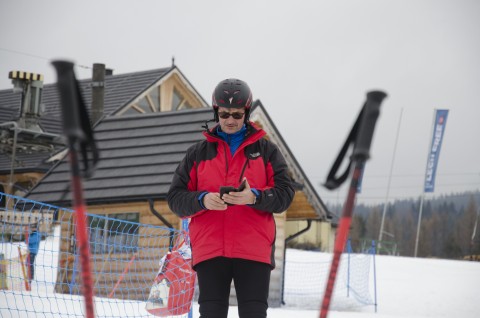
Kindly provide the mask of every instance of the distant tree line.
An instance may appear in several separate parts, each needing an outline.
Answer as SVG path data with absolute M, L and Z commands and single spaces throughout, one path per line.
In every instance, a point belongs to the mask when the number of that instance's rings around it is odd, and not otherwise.
M 468 192 L 449 195 L 424 200 L 417 257 L 432 257 L 450 259 L 461 259 L 469 255 L 480 255 L 480 224 L 478 224 L 477 233 L 473 242 L 472 237 L 480 204 L 480 192 Z M 420 199 L 414 200 L 410 199 L 396 201 L 387 205 L 382 241 L 376 243 L 380 248 L 381 254 L 392 254 L 404 256 L 414 256 L 415 244 L 420 204 Z M 366 205 L 360 204 L 356 206 L 350 232 L 350 236 L 352 248 L 357 251 L 369 246 L 372 240 L 378 241 L 384 205 Z M 332 206 L 330 211 L 338 211 L 338 207 Z

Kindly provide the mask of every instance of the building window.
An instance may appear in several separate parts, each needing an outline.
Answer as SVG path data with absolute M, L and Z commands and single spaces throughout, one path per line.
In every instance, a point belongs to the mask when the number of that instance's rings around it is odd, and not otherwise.
M 155 112 L 155 109 L 152 109 L 149 104 L 147 97 L 145 97 L 141 99 L 137 105 L 137 106 L 143 110 L 143 113 Z
M 171 105 L 161 105 L 161 85 L 151 89 L 147 94 L 138 100 L 133 104 L 129 105 L 121 114 L 127 115 L 151 113 L 160 112 L 162 108 L 165 109 L 177 110 L 193 108 L 192 104 L 188 102 L 187 98 L 180 91 L 186 92 L 180 86 L 170 85 L 167 87 L 173 87 L 171 93 Z
M 160 86 L 157 87 L 150 91 L 149 95 L 151 102 L 154 105 L 155 111 L 160 111 Z
M 181 93 L 179 93 L 175 88 L 173 91 L 172 106 L 172 110 L 178 110 L 192 108 L 192 107 L 187 101 Z
M 111 254 L 124 253 L 129 254 L 137 252 L 138 249 L 139 213 L 123 213 L 119 214 L 97 215 L 89 215 L 90 245 L 92 254 Z
M 136 103 L 130 106 L 123 114 L 133 114 L 159 112 L 160 110 L 160 86 L 159 86 L 152 89 L 143 97 Z
M 140 112 L 136 108 L 130 107 L 122 114 L 127 115 L 138 115 Z

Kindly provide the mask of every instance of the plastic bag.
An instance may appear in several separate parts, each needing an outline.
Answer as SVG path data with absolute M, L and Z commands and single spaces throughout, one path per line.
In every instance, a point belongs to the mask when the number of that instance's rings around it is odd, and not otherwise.
M 188 235 L 184 233 L 172 250 L 165 255 L 160 261 L 160 266 L 159 271 L 154 280 L 146 305 L 146 310 L 152 315 L 163 317 L 174 315 L 182 315 L 190 312 L 193 297 L 196 274 L 191 265 L 191 249 L 188 240 Z

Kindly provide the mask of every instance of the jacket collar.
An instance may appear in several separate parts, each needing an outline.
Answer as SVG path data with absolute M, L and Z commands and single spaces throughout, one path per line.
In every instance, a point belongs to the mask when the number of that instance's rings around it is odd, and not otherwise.
M 247 125 L 246 126 L 246 134 L 245 138 L 244 143 L 249 144 L 253 143 L 257 141 L 267 134 L 266 133 L 266 132 L 262 129 L 255 125 L 255 123 L 249 121 Z M 217 123 L 217 125 L 207 131 L 202 132 L 206 138 L 207 141 L 212 142 L 217 142 L 222 141 L 224 142 L 222 138 L 221 138 L 216 134 L 217 128 L 219 125 Z

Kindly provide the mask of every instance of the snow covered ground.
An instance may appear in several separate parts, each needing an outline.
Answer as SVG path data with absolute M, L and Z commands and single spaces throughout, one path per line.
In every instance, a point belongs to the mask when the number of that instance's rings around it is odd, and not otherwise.
M 469 318 L 480 317 L 480 262 L 457 261 L 447 260 L 413 258 L 386 256 L 377 256 L 376 260 L 377 268 L 377 277 L 378 309 L 376 315 L 372 306 L 363 308 L 356 312 L 330 312 L 329 317 L 334 318 L 353 318 L 374 317 L 381 318 L 404 317 L 415 318 L 434 317 L 438 318 L 443 317 Z M 269 318 L 279 318 L 296 317 L 309 318 L 318 317 L 318 311 L 291 311 L 287 308 L 275 309 L 271 308 L 269 312 Z M 236 314 L 228 317 L 238 317 Z
M 357 308 L 352 311 L 330 311 L 329 318 L 361 318 L 368 317 L 385 318 L 402 317 L 417 318 L 432 317 L 439 318 L 444 317 L 467 318 L 480 317 L 480 262 L 476 262 L 413 258 L 386 256 L 376 256 L 377 280 L 377 297 L 378 309 L 376 314 L 373 306 L 369 306 Z M 55 279 L 55 271 L 48 272 L 38 271 L 38 283 L 34 283 L 31 293 L 14 294 L 0 290 L 0 317 L 81 317 L 82 306 L 81 299 L 76 296 L 53 294 L 53 283 Z M 143 303 L 125 302 L 118 306 L 114 300 L 98 299 L 97 309 L 99 318 L 104 314 L 110 317 L 147 317 Z M 319 317 L 318 309 L 304 310 L 291 306 L 292 307 L 272 308 L 268 310 L 268 318 L 308 318 Z M 59 229 L 56 229 L 55 235 L 42 242 L 40 249 L 46 251 L 52 251 L 52 254 L 38 255 L 37 260 L 37 266 L 50 266 L 58 263 L 54 251 L 58 247 Z M 238 318 L 237 307 L 231 306 L 228 318 Z M 198 304 L 194 303 L 194 317 L 198 317 Z M 35 308 L 53 315 L 39 314 L 35 315 Z M 9 247 L 5 244 L 1 244 L 0 249 L 5 253 Z M 40 302 L 36 295 L 48 300 L 47 304 Z M 112 302 L 111 306 L 104 303 Z

